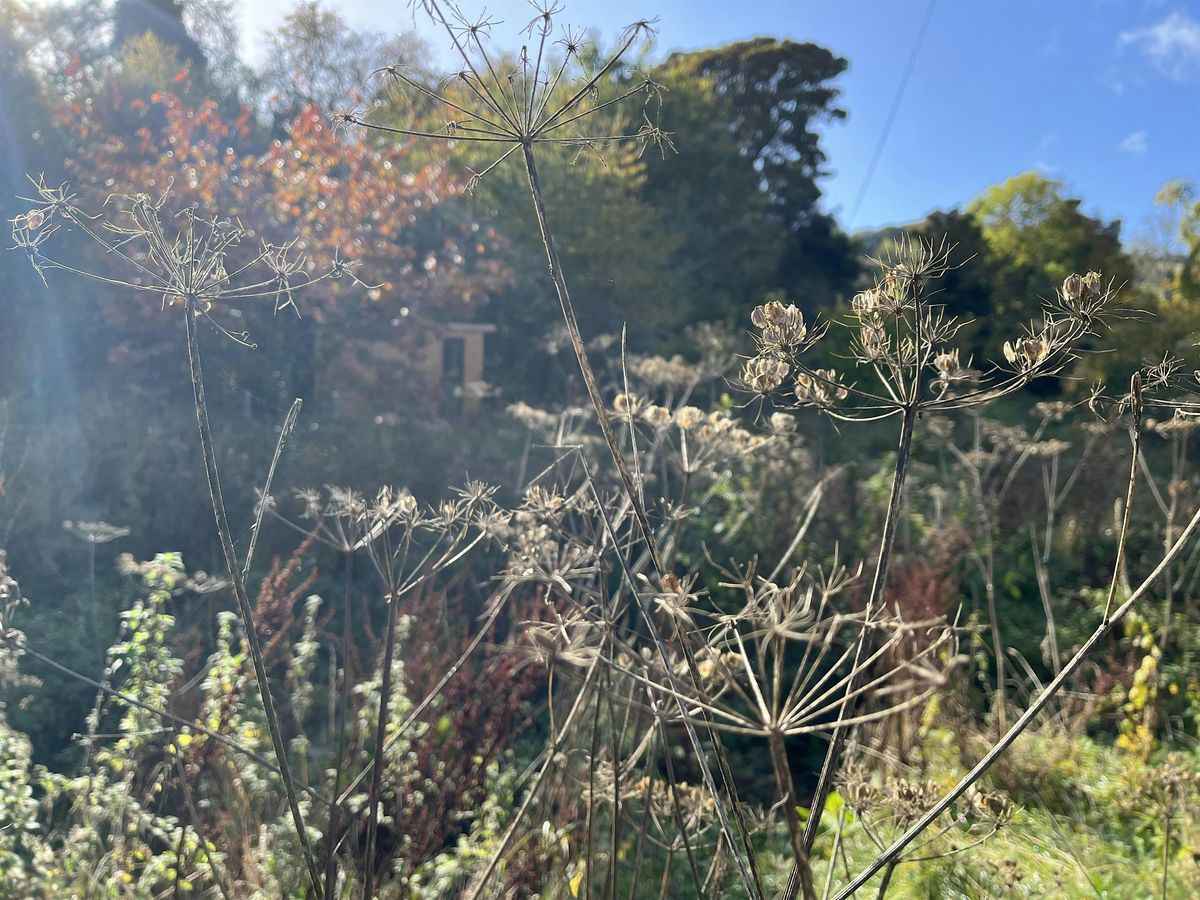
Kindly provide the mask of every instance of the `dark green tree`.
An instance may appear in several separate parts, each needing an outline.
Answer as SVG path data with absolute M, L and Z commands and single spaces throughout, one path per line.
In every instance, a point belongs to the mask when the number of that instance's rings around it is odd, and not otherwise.
M 118 0 L 113 11 L 113 50 L 119 50 L 130 41 L 151 33 L 160 43 L 176 48 L 181 61 L 187 63 L 197 72 L 205 70 L 208 62 L 207 56 L 197 40 L 190 34 L 184 20 L 185 5 L 179 0 Z
M 1002 342 L 1013 335 L 997 331 L 992 314 L 994 289 L 997 272 L 982 229 L 972 216 L 959 210 L 939 211 L 931 213 L 912 230 L 934 243 L 943 241 L 952 246 L 951 261 L 956 267 L 948 270 L 940 280 L 936 302 L 946 303 L 948 313 L 970 323 L 961 334 L 969 350 L 975 368 L 985 368 L 989 361 L 1001 359 Z
M 740 328 L 746 313 L 768 293 L 782 288 L 778 277 L 780 260 L 786 241 L 786 230 L 772 214 L 768 197 L 760 189 L 760 177 L 752 159 L 742 151 L 723 114 L 728 102 L 716 95 L 713 83 L 685 66 L 667 64 L 653 74 L 666 90 L 660 120 L 661 126 L 674 135 L 675 153 L 664 156 L 648 153 L 642 195 L 648 206 L 658 211 L 665 225 L 680 236 L 671 248 L 670 265 L 682 295 L 674 302 L 669 324 L 677 329 L 690 322 L 723 320 Z
M 783 226 L 785 235 L 775 280 L 799 304 L 810 309 L 828 305 L 845 292 L 860 269 L 849 238 L 840 231 L 832 218 L 818 208 L 821 191 L 818 182 L 827 160 L 816 127 L 821 122 L 842 120 L 847 113 L 835 105 L 840 91 L 830 83 L 846 70 L 848 61 L 815 44 L 763 37 L 702 51 L 671 56 L 666 68 L 688 71 L 711 82 L 715 96 L 725 102 L 712 106 L 712 116 L 725 124 L 735 138 L 740 155 L 751 161 L 772 216 Z

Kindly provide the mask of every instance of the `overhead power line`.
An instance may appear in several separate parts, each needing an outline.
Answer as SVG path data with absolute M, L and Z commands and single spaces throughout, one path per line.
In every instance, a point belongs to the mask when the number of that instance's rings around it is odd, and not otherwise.
M 853 224 L 864 200 L 896 117 L 933 15 L 937 0 L 930 0 L 923 20 L 895 95 L 878 142 L 876 146 L 850 214 L 847 220 L 847 226 Z

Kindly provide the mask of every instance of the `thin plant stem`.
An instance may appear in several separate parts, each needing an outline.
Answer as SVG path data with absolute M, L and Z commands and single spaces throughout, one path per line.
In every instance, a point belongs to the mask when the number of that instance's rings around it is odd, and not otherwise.
M 1050 581 L 1045 562 L 1039 554 L 1035 527 L 1031 523 L 1030 532 L 1032 554 L 1036 577 L 1047 623 L 1047 649 L 1053 671 L 1057 675 L 1061 668 L 1061 660 L 1057 637 L 1056 623 L 1053 611 Z
M 663 869 L 662 875 L 660 881 L 659 900 L 665 900 L 667 893 L 674 856 L 674 851 L 669 851 Z M 697 896 L 703 896 L 703 892 L 699 892 Z
M 985 585 L 990 629 L 996 666 L 996 689 L 994 704 L 998 732 L 1002 733 L 1006 730 L 1007 718 L 1007 683 L 1006 664 L 996 598 L 995 583 L 995 542 L 991 514 L 986 505 L 986 500 L 981 493 L 980 500 L 984 516 L 985 540 L 985 558 L 984 565 Z
M 379 798 L 384 772 L 383 757 L 388 715 L 388 708 L 392 687 L 392 662 L 394 657 L 398 599 L 393 596 L 389 596 L 379 711 L 376 724 L 373 758 L 374 767 L 369 796 L 369 811 L 366 864 L 364 879 L 364 899 L 369 900 L 373 897 L 373 889 L 376 847 L 378 836 L 378 816 Z
M 606 693 L 609 709 L 609 732 L 612 749 L 611 757 L 614 772 L 610 840 L 610 849 L 608 863 L 608 870 L 604 894 L 606 899 L 616 897 L 617 871 L 620 831 L 621 809 L 620 787 L 621 783 L 621 747 L 617 727 L 617 716 L 613 698 L 616 691 L 610 690 Z M 608 651 L 610 658 L 612 654 L 611 641 Z M 605 671 L 605 678 L 609 678 L 610 672 Z
M 260 497 L 260 501 L 242 569 L 244 581 L 248 580 L 254 555 L 269 501 L 271 488 L 278 465 L 288 438 L 293 431 L 302 406 L 302 399 L 295 398 L 282 424 L 278 440 Z
M 98 613 L 97 604 L 95 561 L 95 540 L 88 540 L 88 547 L 90 614 L 94 643 L 103 660 L 104 651 L 100 634 L 100 618 Z
M 836 870 L 836 864 L 840 853 L 847 809 L 844 803 L 839 807 L 837 827 L 835 831 L 833 845 L 830 852 L 829 864 L 826 874 L 825 882 L 822 894 L 822 900 L 828 900 L 832 887 L 833 880 Z
M 282 783 L 314 894 L 320 896 L 320 875 L 308 836 L 288 762 L 287 752 L 269 686 L 261 646 L 255 627 L 253 614 L 232 540 L 220 485 L 214 446 L 206 403 L 201 356 L 196 331 L 197 301 L 192 297 L 184 310 L 186 338 L 196 412 L 213 513 L 227 571 L 231 580 L 248 647 L 250 651 L 268 728 L 277 760 Z
M 697 891 L 697 896 L 703 896 L 702 883 L 683 811 L 683 806 L 679 791 L 679 787 L 667 737 L 666 727 L 652 689 L 647 691 L 648 702 L 651 707 L 664 751 L 663 756 L 672 803 L 672 813 L 679 831 L 679 839 L 683 846 L 694 885 Z M 668 864 L 675 851 L 672 849 L 668 857 Z M 648 792 L 650 787 L 648 778 Z M 631 892 L 631 900 L 634 896 Z
M 886 869 L 877 894 L 877 900 L 885 900 L 888 888 L 897 866 L 899 860 L 893 859 L 888 865 Z
M 904 410 L 889 503 L 886 511 L 878 558 L 866 607 L 863 627 L 858 640 L 852 672 L 846 687 L 845 695 L 810 805 L 810 812 L 804 839 L 805 849 L 811 853 L 826 802 L 836 775 L 849 730 L 843 723 L 855 716 L 857 690 L 865 676 L 861 662 L 871 655 L 871 619 L 880 607 L 895 536 L 896 524 L 906 478 L 917 408 L 914 402 Z M 793 884 L 798 873 L 794 868 L 788 884 Z
M 804 834 L 799 815 L 795 790 L 782 734 L 778 728 L 772 728 L 768 735 L 768 745 L 780 800 L 784 807 L 784 814 L 794 859 L 793 865 L 798 874 L 799 886 L 805 900 L 815 900 L 815 891 L 808 851 L 804 843 Z M 795 887 L 790 882 L 783 895 L 784 900 L 791 900 L 795 895 Z
M 599 743 L 599 724 L 601 705 L 598 697 L 593 709 L 589 755 L 588 778 L 588 801 L 586 816 L 586 835 L 584 865 L 584 880 L 585 900 L 590 900 L 594 850 L 596 809 L 597 805 L 595 776 L 597 771 L 596 765 Z M 609 670 L 606 666 L 604 676 L 605 685 L 609 684 Z M 619 778 L 614 767 L 614 783 L 619 784 Z
M 1170 856 L 1170 848 L 1172 819 L 1169 810 L 1164 817 L 1164 837 L 1162 854 L 1161 873 L 1161 894 L 1162 900 L 1167 900 L 1168 896 L 1168 880 Z
M 352 647 L 352 602 L 353 552 L 344 552 L 343 630 L 342 637 L 342 674 L 340 690 L 339 712 L 336 718 L 331 711 L 331 717 L 337 728 L 337 758 L 334 771 L 333 792 L 335 800 L 330 809 L 329 827 L 326 841 L 325 878 L 325 900 L 333 900 L 336 875 L 336 850 L 340 813 L 340 803 L 337 799 L 345 766 L 349 702 L 350 654 Z M 336 662 L 331 676 L 336 682 Z
M 1130 471 L 1127 487 L 1116 559 L 1114 565 L 1113 575 L 1105 606 L 1103 621 L 1108 621 L 1123 568 L 1125 561 L 1125 553 L 1141 449 L 1142 427 L 1139 399 L 1136 404 L 1134 422 L 1131 435 L 1133 448 Z M 1135 375 L 1135 392 L 1137 389 L 1137 379 Z M 1170 572 L 1169 567 L 1167 571 L 1169 577 Z

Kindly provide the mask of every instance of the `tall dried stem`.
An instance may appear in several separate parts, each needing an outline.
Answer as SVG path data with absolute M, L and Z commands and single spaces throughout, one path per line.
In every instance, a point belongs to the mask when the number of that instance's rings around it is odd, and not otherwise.
M 864 625 L 858 640 L 852 674 L 838 716 L 838 723 L 854 718 L 857 702 L 858 690 L 867 673 L 861 662 L 872 653 L 870 645 L 872 630 L 868 627 L 871 619 L 881 607 L 882 597 L 895 538 L 896 526 L 905 484 L 917 410 L 915 404 L 904 410 L 889 501 L 885 516 L 879 551 L 866 608 Z M 845 727 L 835 726 L 814 793 L 804 839 L 805 848 L 810 852 L 814 843 L 826 801 L 837 773 L 849 729 Z M 794 891 L 796 873 L 788 880 Z
M 199 313 L 192 298 L 185 309 L 186 339 L 195 406 L 212 509 L 226 567 L 231 582 L 253 664 L 269 732 L 279 768 L 282 783 L 314 894 L 321 895 L 321 879 L 298 800 L 297 792 L 289 767 L 286 748 L 272 698 L 263 657 L 245 584 L 233 544 L 222 494 L 206 401 L 201 356 L 195 325 Z
M 395 634 L 397 626 L 398 598 L 389 596 L 380 699 L 380 706 L 375 729 L 373 754 L 374 768 L 369 794 L 369 812 L 366 865 L 363 898 L 372 898 L 378 830 L 379 797 L 385 772 L 383 758 L 388 718 L 388 704 L 391 696 L 393 676 L 392 671 L 395 652 Z

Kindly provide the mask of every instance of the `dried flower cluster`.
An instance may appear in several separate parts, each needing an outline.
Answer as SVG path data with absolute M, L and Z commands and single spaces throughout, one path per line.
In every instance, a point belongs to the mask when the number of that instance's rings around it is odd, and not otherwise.
M 878 389 L 843 382 L 834 369 L 811 366 L 805 361 L 820 345 L 826 327 L 807 324 L 799 308 L 775 300 L 757 307 L 750 316 L 759 353 L 744 366 L 742 380 L 748 389 L 785 405 L 817 407 L 840 419 L 876 418 L 897 413 L 907 407 L 940 410 L 960 409 L 1010 394 L 1034 378 L 1057 373 L 1078 351 L 1082 339 L 1099 328 L 1113 292 L 1096 272 L 1068 278 L 1057 293 L 1056 302 L 1045 307 L 1040 321 L 1029 325 L 1024 335 L 1004 343 L 1003 350 L 1009 369 L 978 373 L 951 343 L 964 324 L 948 313 L 943 304 L 931 302 L 932 286 L 950 267 L 951 247 L 906 238 L 896 243 L 889 255 L 878 262 L 882 274 L 874 287 L 854 295 L 845 327 L 850 328 L 856 368 L 873 379 Z M 791 396 L 776 394 L 790 374 L 793 378 Z

